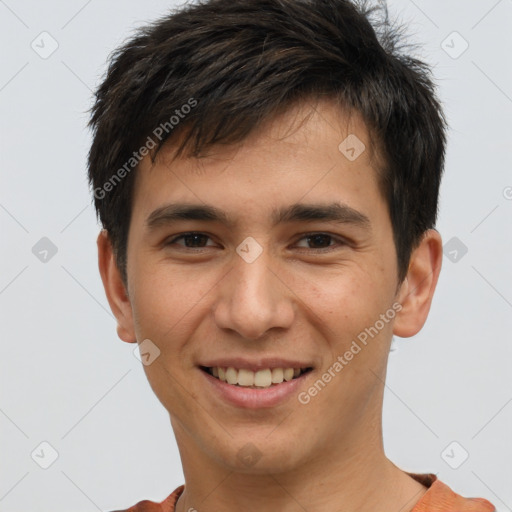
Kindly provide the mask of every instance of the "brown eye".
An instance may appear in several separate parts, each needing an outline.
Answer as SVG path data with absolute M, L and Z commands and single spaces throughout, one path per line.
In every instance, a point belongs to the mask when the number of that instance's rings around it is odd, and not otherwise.
M 182 234 L 172 239 L 165 243 L 165 246 L 175 245 L 178 240 L 182 240 L 185 242 L 184 247 L 189 248 L 203 248 L 207 246 L 203 244 L 211 237 L 203 233 L 191 232 Z M 182 244 L 177 244 L 182 246 Z
M 319 235 L 314 235 L 307 237 L 308 242 L 313 244 L 315 247 L 312 248 L 321 248 L 329 247 L 331 243 L 329 243 L 332 239 L 333 238 L 328 235 L 322 234 L 317 234 Z M 321 246 L 319 247 L 317 246 L 319 245 Z
M 328 250 L 336 248 L 338 246 L 346 245 L 346 242 L 342 239 L 326 233 L 308 233 L 299 240 L 306 240 L 307 248 L 320 251 L 327 249 Z M 335 244 L 331 244 L 332 241 Z

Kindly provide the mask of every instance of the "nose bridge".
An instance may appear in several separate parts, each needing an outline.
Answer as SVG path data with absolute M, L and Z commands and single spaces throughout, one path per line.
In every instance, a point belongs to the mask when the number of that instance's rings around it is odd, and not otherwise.
M 257 339 L 270 329 L 274 327 L 289 327 L 293 320 L 293 306 L 284 286 L 270 269 L 272 265 L 270 252 L 262 249 L 256 256 L 255 249 L 249 240 L 248 246 L 241 245 L 237 250 L 237 254 L 233 259 L 233 268 L 226 276 L 221 285 L 221 291 L 215 310 L 215 319 L 219 327 L 236 331 L 242 336 L 249 339 Z

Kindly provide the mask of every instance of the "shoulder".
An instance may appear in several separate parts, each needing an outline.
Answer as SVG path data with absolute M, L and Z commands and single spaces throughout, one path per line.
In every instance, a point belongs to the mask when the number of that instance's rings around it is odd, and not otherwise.
M 139 502 L 128 509 L 112 511 L 113 512 L 174 512 L 176 503 L 179 497 L 184 489 L 184 485 L 181 485 L 172 492 L 164 501 L 160 502 L 155 502 L 148 500 L 144 500 Z
M 411 512 L 496 512 L 494 505 L 484 498 L 468 497 L 464 497 L 456 493 L 449 487 L 434 476 L 428 474 L 429 478 L 424 480 L 425 483 L 429 482 L 430 484 L 427 491 L 413 508 Z

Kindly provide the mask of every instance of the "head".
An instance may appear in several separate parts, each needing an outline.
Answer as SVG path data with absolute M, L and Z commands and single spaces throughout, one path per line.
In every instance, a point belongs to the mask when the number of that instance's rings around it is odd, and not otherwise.
M 144 28 L 112 55 L 106 77 L 98 88 L 90 122 L 94 136 L 89 156 L 89 178 L 103 230 L 98 240 L 101 272 L 110 305 L 116 316 L 120 338 L 130 343 L 150 339 L 161 354 L 145 369 L 154 391 L 169 411 L 175 428 L 214 458 L 227 453 L 225 431 L 243 445 L 246 434 L 272 445 L 262 428 L 272 429 L 286 415 L 278 409 L 247 410 L 221 404 L 210 412 L 208 402 L 202 403 L 202 366 L 230 354 L 251 359 L 294 356 L 311 367 L 316 380 L 348 350 L 358 354 L 330 385 L 306 405 L 295 400 L 294 406 L 316 408 L 328 437 L 341 411 L 350 411 L 342 426 L 348 434 L 382 399 L 382 382 L 374 376 L 384 372 L 391 336 L 412 336 L 420 330 L 426 319 L 441 265 L 440 238 L 435 228 L 445 148 L 445 123 L 427 65 L 404 53 L 400 30 L 388 22 L 386 11 L 342 0 L 212 0 L 184 7 Z M 297 240 L 306 231 L 315 231 L 314 242 L 329 240 L 317 233 L 330 233 L 342 244 L 321 255 Z M 191 231 L 200 233 L 199 242 L 211 240 L 195 251 L 176 236 Z M 299 421 L 281 429 L 288 439 L 301 438 L 305 425 Z M 373 327 L 371 342 L 352 350 L 362 331 Z M 286 449 L 278 432 L 274 436 L 276 458 Z M 256 257 L 244 260 L 239 246 L 244 242 Z M 210 209 L 166 207 L 178 203 L 201 205 Z M 201 434 L 201 421 L 210 420 L 217 426 Z M 323 209 L 288 207 L 295 204 L 324 205 Z M 331 206 L 336 202 L 346 205 L 342 212 Z M 337 407 L 328 406 L 338 396 Z M 335 213 L 344 220 L 334 223 Z

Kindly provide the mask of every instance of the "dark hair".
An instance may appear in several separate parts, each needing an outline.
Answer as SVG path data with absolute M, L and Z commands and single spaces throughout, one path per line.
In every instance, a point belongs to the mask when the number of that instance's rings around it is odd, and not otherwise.
M 434 228 L 437 216 L 439 188 L 444 165 L 446 137 L 446 123 L 427 64 L 402 51 L 413 46 L 403 43 L 403 27 L 390 22 L 385 4 L 370 6 L 364 1 L 356 4 L 347 0 L 209 0 L 184 6 L 143 28 L 111 55 L 105 79 L 98 88 L 89 126 L 93 129 L 93 140 L 88 159 L 89 182 L 93 190 L 97 213 L 112 242 L 117 263 L 126 284 L 126 253 L 134 180 L 137 164 L 148 151 L 153 160 L 165 141 L 175 142 L 180 133 L 182 142 L 174 155 L 198 156 L 211 145 L 241 142 L 264 122 L 305 99 L 326 98 L 361 114 L 386 164 L 378 175 L 380 189 L 388 204 L 397 256 L 399 283 L 406 277 L 411 254 L 428 228 Z

